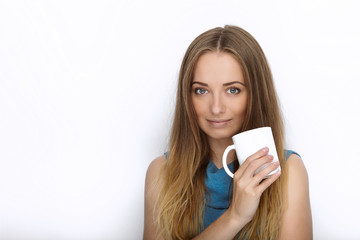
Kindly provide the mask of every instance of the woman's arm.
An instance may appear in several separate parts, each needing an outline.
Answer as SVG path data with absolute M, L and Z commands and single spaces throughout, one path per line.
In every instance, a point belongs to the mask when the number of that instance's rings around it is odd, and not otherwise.
M 161 167 L 166 161 L 164 154 L 163 156 L 159 157 L 152 161 L 148 168 L 146 176 L 145 185 L 145 197 L 144 226 L 144 230 L 143 239 L 146 240 L 158 239 L 162 239 L 158 234 L 155 219 L 156 214 L 155 203 L 160 190 L 161 183 L 158 184 L 156 181 Z
M 294 154 L 292 154 L 288 159 L 285 165 L 288 171 L 287 203 L 287 205 L 282 218 L 282 222 L 280 228 L 280 239 L 294 239 L 292 240 L 312 239 L 312 220 L 310 204 L 309 191 L 309 184 L 307 172 L 303 163 L 300 157 Z

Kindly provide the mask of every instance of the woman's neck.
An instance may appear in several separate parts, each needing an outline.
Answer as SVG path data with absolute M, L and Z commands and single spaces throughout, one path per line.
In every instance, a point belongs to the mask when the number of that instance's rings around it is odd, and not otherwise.
M 213 162 L 219 169 L 223 167 L 222 162 L 222 157 L 225 150 L 227 146 L 232 145 L 233 143 L 231 138 L 227 139 L 216 139 L 208 138 L 208 140 L 210 147 L 211 151 L 210 158 Z M 235 151 L 230 151 L 227 158 L 227 164 L 228 164 L 234 160 L 235 158 Z

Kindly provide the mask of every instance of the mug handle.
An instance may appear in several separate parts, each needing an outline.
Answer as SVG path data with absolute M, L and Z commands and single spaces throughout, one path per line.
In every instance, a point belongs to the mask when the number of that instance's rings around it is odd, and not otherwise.
M 226 173 L 232 178 L 234 177 L 234 175 L 229 169 L 227 165 L 227 156 L 230 151 L 235 149 L 235 145 L 231 145 L 227 147 L 224 152 L 222 160 L 223 166 Z

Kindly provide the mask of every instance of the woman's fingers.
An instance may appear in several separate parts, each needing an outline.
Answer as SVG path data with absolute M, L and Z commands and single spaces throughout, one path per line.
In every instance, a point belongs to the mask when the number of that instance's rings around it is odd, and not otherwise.
M 249 165 L 247 168 L 245 174 L 244 172 L 244 176 L 252 177 L 256 175 L 256 171 L 262 167 L 263 167 L 271 163 L 272 162 L 274 157 L 271 155 L 267 155 L 262 157 L 261 158 L 256 160 L 249 164 Z
M 234 177 L 234 182 L 241 181 L 243 185 L 248 185 L 255 188 L 272 172 L 277 169 L 279 165 L 279 161 L 273 162 L 273 156 L 264 154 L 260 151 L 256 153 L 250 157 L 245 161 L 247 161 L 246 166 L 244 162 L 241 170 L 239 168 Z M 257 169 L 261 169 L 260 171 L 256 173 Z
M 236 178 L 236 176 L 242 176 L 245 171 L 247 171 L 247 168 L 251 165 L 255 164 L 257 163 L 253 163 L 257 160 L 264 157 L 265 155 L 266 157 L 269 151 L 269 148 L 265 147 L 266 148 L 261 149 L 252 155 L 247 158 L 243 164 L 242 163 L 238 170 L 235 174 L 234 178 Z M 265 160 L 264 158 L 263 160 Z
M 246 162 L 246 161 L 250 163 L 251 162 L 268 154 L 269 150 L 269 148 L 268 147 L 264 147 L 248 157 L 245 162 Z
M 242 189 L 249 187 L 254 189 L 252 190 L 260 191 L 257 193 L 261 194 L 268 187 L 279 177 L 278 173 L 275 173 L 266 179 L 267 176 L 272 172 L 277 169 L 279 165 L 279 161 L 273 162 L 273 156 L 268 154 L 269 148 L 263 148 L 255 153 L 249 157 L 247 159 L 240 167 L 236 172 L 234 176 L 234 182 L 238 182 Z M 257 169 L 261 169 L 260 171 L 256 173 Z
M 279 167 L 280 163 L 277 161 L 275 162 L 273 162 L 269 163 L 254 176 L 254 181 L 260 183 L 265 177 L 266 179 L 268 175 Z
M 256 187 L 259 194 L 261 194 L 274 182 L 280 177 L 281 173 L 281 171 L 277 171 L 279 172 L 276 172 L 262 182 Z
M 253 160 L 246 165 L 248 166 L 243 166 L 241 173 L 241 178 L 244 179 L 244 178 L 251 179 L 258 174 L 255 174 L 258 169 L 262 169 L 260 168 L 269 164 L 273 161 L 273 156 L 271 155 L 265 155 L 258 159 Z M 234 179 L 237 180 L 237 179 L 238 178 Z

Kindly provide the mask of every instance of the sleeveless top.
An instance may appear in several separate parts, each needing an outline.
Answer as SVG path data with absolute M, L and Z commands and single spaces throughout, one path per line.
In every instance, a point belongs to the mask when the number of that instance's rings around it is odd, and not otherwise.
M 233 188 L 232 187 L 232 178 L 228 176 L 224 169 L 225 168 L 218 169 L 212 161 L 209 161 L 206 171 L 205 181 L 206 189 L 206 200 L 204 212 L 204 229 L 206 228 L 213 222 L 218 218 L 229 208 L 231 201 Z M 289 150 L 285 150 L 285 160 L 292 154 L 300 155 L 293 151 Z M 234 161 L 228 164 L 230 171 L 234 172 Z

